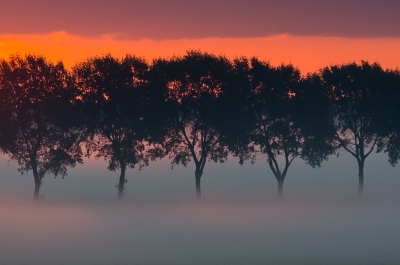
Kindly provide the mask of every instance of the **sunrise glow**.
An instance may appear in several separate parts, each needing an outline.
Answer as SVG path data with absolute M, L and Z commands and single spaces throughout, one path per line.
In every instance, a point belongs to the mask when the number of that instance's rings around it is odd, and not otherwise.
M 232 59 L 238 56 L 244 56 L 249 57 L 256 56 L 261 59 L 270 61 L 272 65 L 286 64 L 290 63 L 299 68 L 303 74 L 314 71 L 326 66 L 364 60 L 372 62 L 378 62 L 385 68 L 398 68 L 400 60 L 400 38 L 360 38 L 326 37 L 315 36 L 307 37 L 296 36 L 285 34 L 260 38 L 214 38 L 192 39 L 158 40 L 152 40 L 148 39 L 128 41 L 120 40 L 117 35 L 106 35 L 96 38 L 90 38 L 71 35 L 62 31 L 49 34 L 39 35 L 0 35 L 0 57 L 7 57 L 12 54 L 18 53 L 22 54 L 33 53 L 42 55 L 53 61 L 62 60 L 68 68 L 81 61 L 85 60 L 89 57 L 110 53 L 114 56 L 121 57 L 128 53 L 143 57 L 149 61 L 155 58 L 182 55 L 188 50 L 201 50 L 216 54 L 223 54 Z

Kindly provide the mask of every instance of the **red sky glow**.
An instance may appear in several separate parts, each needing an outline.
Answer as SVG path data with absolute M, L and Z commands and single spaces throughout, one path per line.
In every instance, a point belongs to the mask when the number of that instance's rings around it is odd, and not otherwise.
M 303 1 L 287 0 L 251 1 L 226 0 L 212 1 L 176 0 L 166 1 L 156 0 L 140 1 L 108 0 L 86 1 L 31 0 L 13 1 L 5 0 L 0 2 L 0 17 L 8 23 L 0 23 L 0 57 L 6 57 L 15 53 L 34 53 L 42 55 L 53 61 L 62 60 L 69 69 L 74 64 L 93 56 L 110 53 L 115 56 L 120 57 L 128 53 L 143 57 L 149 61 L 158 57 L 167 57 L 184 54 L 188 50 L 194 49 L 217 54 L 223 54 L 231 58 L 239 56 L 256 56 L 274 65 L 291 63 L 300 68 L 303 74 L 331 65 L 363 60 L 380 63 L 384 68 L 397 68 L 400 64 L 400 17 L 398 13 L 400 2 L 389 0 L 355 0 L 351 1 L 307 0 Z
M 169 57 L 183 54 L 188 50 L 195 49 L 225 55 L 232 59 L 238 56 L 244 56 L 249 57 L 256 56 L 275 65 L 292 63 L 295 67 L 299 67 L 302 73 L 312 72 L 329 65 L 364 60 L 372 62 L 378 62 L 385 68 L 398 68 L 400 60 L 400 38 L 360 38 L 326 37 L 310 36 L 312 37 L 295 36 L 286 34 L 261 38 L 214 38 L 192 39 L 160 40 L 145 39 L 141 40 L 119 40 L 111 36 L 106 35 L 98 38 L 87 38 L 68 34 L 64 32 L 57 32 L 43 35 L 0 35 L 0 57 L 5 57 L 15 53 L 34 53 L 43 55 L 53 61 L 62 60 L 68 68 L 76 63 L 84 60 L 89 57 L 110 53 L 115 56 L 121 57 L 128 53 L 143 57 L 149 61 L 159 57 Z

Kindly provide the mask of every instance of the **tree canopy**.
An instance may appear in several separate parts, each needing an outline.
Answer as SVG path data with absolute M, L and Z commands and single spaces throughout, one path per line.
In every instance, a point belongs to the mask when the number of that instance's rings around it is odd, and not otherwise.
M 126 169 L 136 167 L 140 169 L 148 165 L 150 161 L 167 156 L 171 159 L 172 167 L 179 164 L 186 166 L 193 161 L 197 197 L 201 196 L 200 182 L 207 162 L 224 163 L 230 155 L 239 158 L 239 164 L 249 159 L 252 163 L 264 156 L 270 169 L 278 183 L 278 195 L 282 195 L 284 181 L 294 160 L 299 158 L 312 167 L 320 166 L 331 155 L 346 151 L 358 161 L 359 193 L 363 190 L 365 160 L 373 152 L 387 152 L 390 164 L 394 166 L 400 158 L 400 73 L 396 70 L 385 70 L 377 63 L 364 62 L 330 66 L 304 76 L 292 65 L 273 66 L 259 59 L 242 57 L 231 60 L 225 57 L 198 51 L 189 51 L 186 55 L 163 59 L 156 59 L 150 64 L 141 58 L 129 55 L 119 59 L 109 55 L 90 58 L 75 65 L 71 71 L 67 71 L 61 63 L 49 63 L 44 57 L 35 55 L 16 55 L 0 60 L 0 148 L 20 165 L 19 171 L 26 172 L 32 170 L 35 182 L 35 198 L 39 198 L 39 188 L 45 175 L 50 174 L 65 176 L 68 168 L 82 162 L 83 148 L 86 156 L 106 159 L 109 170 L 120 170 L 117 195 L 121 199 L 125 191 Z
M 73 167 L 78 163 L 82 163 L 81 152 L 79 146 L 80 134 L 76 126 L 73 107 L 71 102 L 73 93 L 75 89 L 74 84 L 64 67 L 62 63 L 53 64 L 47 61 L 42 56 L 28 55 L 23 57 L 16 55 L 0 62 L 0 83 L 3 99 L 1 109 L 5 110 L 2 114 L 2 136 L 1 147 L 4 152 L 10 155 L 11 159 L 15 159 L 20 166 L 19 170 L 23 173 L 32 170 L 35 182 L 34 198 L 39 198 L 39 189 L 45 174 L 66 175 L 68 166 Z

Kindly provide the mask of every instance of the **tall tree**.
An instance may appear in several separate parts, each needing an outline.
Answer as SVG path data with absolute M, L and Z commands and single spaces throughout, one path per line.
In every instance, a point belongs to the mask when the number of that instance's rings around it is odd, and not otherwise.
M 147 82 L 146 75 L 150 66 L 142 59 L 128 55 L 121 59 L 114 58 L 110 55 L 92 58 L 75 66 L 73 70 L 80 93 L 79 98 L 83 104 L 85 121 L 89 135 L 86 145 L 87 157 L 94 153 L 97 158 L 101 157 L 109 162 L 108 169 L 114 171 L 120 168 L 120 175 L 118 185 L 118 198 L 122 199 L 125 189 L 126 177 L 125 173 L 127 168 L 142 167 L 147 166 L 150 160 L 157 157 L 149 155 L 148 148 L 149 141 L 148 128 L 151 121 L 147 116 L 149 106 L 143 98 L 143 89 Z
M 330 97 L 332 110 L 336 132 L 336 140 L 339 146 L 349 153 L 356 159 L 358 166 L 358 173 L 359 181 L 358 192 L 361 197 L 363 192 L 365 159 L 378 147 L 381 147 L 385 138 L 381 134 L 384 121 L 381 118 L 380 113 L 384 108 L 384 103 L 381 92 L 385 89 L 385 83 L 384 72 L 380 65 L 376 63 L 372 64 L 363 61 L 361 64 L 352 63 L 348 64 L 333 66 L 321 70 L 320 74 L 327 93 Z
M 172 165 L 177 164 L 183 164 L 185 167 L 192 159 L 195 164 L 195 180 L 197 197 L 201 198 L 201 189 L 200 182 L 207 161 L 211 161 L 223 163 L 227 159 L 228 151 L 221 143 L 218 128 L 220 106 L 218 103 L 218 96 L 221 92 L 223 86 L 227 83 L 226 79 L 230 63 L 226 58 L 196 51 L 192 51 L 181 57 L 176 57 L 166 62 L 161 60 L 155 63 L 155 67 L 159 67 L 162 63 L 165 68 L 166 85 L 168 102 L 170 103 L 171 109 L 169 120 L 170 124 L 166 147 L 172 159 Z
M 321 81 L 318 76 L 309 76 L 305 78 L 301 78 L 299 70 L 290 65 L 283 65 L 273 68 L 269 63 L 253 58 L 248 70 L 249 88 L 249 93 L 242 92 L 242 98 L 247 98 L 248 103 L 236 105 L 242 105 L 242 113 L 250 113 L 252 115 L 245 114 L 241 120 L 248 125 L 242 126 L 247 133 L 247 144 L 245 138 L 240 144 L 243 158 L 254 161 L 254 157 L 249 154 L 259 151 L 267 156 L 267 162 L 278 183 L 278 198 L 283 196 L 283 184 L 290 166 L 295 158 L 301 158 L 309 165 L 313 167 L 320 166 L 323 160 L 327 160 L 329 155 L 334 154 L 335 148 L 333 141 L 333 129 L 322 88 Z M 283 157 L 283 164 L 278 158 Z M 243 84 L 242 88 L 247 87 Z
M 53 64 L 47 61 L 44 57 L 32 55 L 21 56 L 15 55 L 0 62 L 0 84 L 2 96 L 1 109 L 2 136 L 1 147 L 4 152 L 17 161 L 20 166 L 19 171 L 23 173 L 32 170 L 35 184 L 34 196 L 36 200 L 39 196 L 39 189 L 46 174 L 66 175 L 68 166 L 74 167 L 78 163 L 82 162 L 79 144 L 79 131 L 76 126 L 75 108 L 72 104 L 74 89 L 72 79 L 65 69 L 62 63 Z
M 266 154 L 268 164 L 278 182 L 278 196 L 281 197 L 283 193 L 283 184 L 289 168 L 293 160 L 301 154 L 301 149 L 304 141 L 302 133 L 298 125 L 293 118 L 294 108 L 292 97 L 294 96 L 293 91 L 300 82 L 300 71 L 290 65 L 282 65 L 278 67 L 273 67 L 266 63 L 254 58 L 251 61 L 250 79 L 251 77 L 251 95 L 252 109 L 255 120 L 250 136 L 254 144 L 259 147 L 261 152 Z M 279 165 L 278 160 L 279 155 L 283 155 L 284 160 L 282 169 Z
M 335 153 L 338 147 L 335 141 L 335 137 L 336 133 L 334 123 L 334 118 L 329 107 L 329 100 L 324 90 L 321 78 L 316 74 L 309 74 L 301 80 L 300 85 L 294 88 L 293 105 L 294 103 L 293 119 L 298 125 L 302 133 L 303 143 L 300 156 L 306 163 L 312 167 L 320 167 L 322 162 L 328 159 L 329 156 Z
M 237 58 L 232 61 L 232 66 L 229 71 L 228 84 L 224 86 L 222 92 L 219 96 L 218 99 L 221 109 L 219 113 L 219 120 L 218 127 L 221 135 L 220 140 L 224 145 L 228 147 L 230 153 L 235 157 L 239 157 L 239 163 L 243 164 L 245 160 L 249 160 L 254 164 L 255 158 L 254 145 L 252 141 L 250 133 L 253 129 L 253 126 L 256 121 L 256 118 L 253 112 L 253 106 L 251 89 L 250 66 L 249 60 L 244 57 Z
M 389 163 L 393 166 L 395 166 L 400 158 L 400 74 L 399 70 L 386 70 L 384 74 L 384 78 L 380 92 L 381 107 L 378 111 L 377 115 L 380 122 L 382 122 L 379 133 L 384 139 L 378 149 L 377 151 L 382 151 L 388 153 Z

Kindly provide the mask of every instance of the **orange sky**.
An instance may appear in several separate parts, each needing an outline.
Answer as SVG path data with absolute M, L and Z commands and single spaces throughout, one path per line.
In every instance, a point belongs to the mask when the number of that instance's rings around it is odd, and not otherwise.
M 250 57 L 254 56 L 268 60 L 274 65 L 282 63 L 291 63 L 299 68 L 304 73 L 316 70 L 325 66 L 354 61 L 367 60 L 371 62 L 377 61 L 385 68 L 398 68 L 400 64 L 400 38 L 346 38 L 342 37 L 296 36 L 285 34 L 260 38 L 210 38 L 166 40 L 134 40 L 124 41 L 114 36 L 106 35 L 96 38 L 89 38 L 72 35 L 61 31 L 55 33 L 40 35 L 16 35 L 0 35 L 0 57 L 6 57 L 11 54 L 18 53 L 34 53 L 42 55 L 53 61 L 62 60 L 68 68 L 75 63 L 92 56 L 110 53 L 115 56 L 120 57 L 128 53 L 143 57 L 149 61 L 156 57 L 166 57 L 183 54 L 189 49 L 198 49 L 217 54 L 224 54 L 231 58 L 242 55 Z

